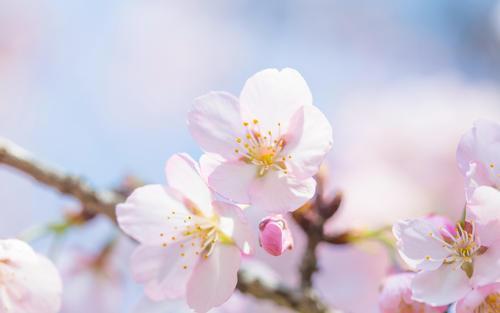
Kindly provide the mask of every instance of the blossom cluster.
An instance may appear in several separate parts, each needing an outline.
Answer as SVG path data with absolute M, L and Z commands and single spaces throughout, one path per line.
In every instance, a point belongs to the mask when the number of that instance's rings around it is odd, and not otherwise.
M 444 312 L 450 305 L 449 312 L 466 313 L 500 312 L 500 172 L 497 166 L 500 164 L 500 125 L 486 120 L 476 121 L 475 126 L 462 137 L 457 150 L 458 165 L 466 180 L 465 191 L 467 200 L 463 218 L 454 224 L 445 217 L 433 216 L 402 220 L 393 225 L 393 233 L 396 238 L 398 250 L 403 261 L 415 273 L 404 273 L 395 275 L 387 280 L 380 299 L 382 312 Z
M 342 198 L 340 193 L 328 200 L 325 190 L 326 174 L 319 169 L 332 146 L 332 128 L 323 113 L 314 105 L 308 85 L 297 70 L 266 69 L 248 78 L 238 98 L 226 92 L 211 92 L 196 99 L 187 116 L 187 128 L 203 152 L 198 161 L 183 152 L 169 157 L 164 168 L 167 183 L 143 185 L 130 180 L 120 192 L 127 199 L 116 206 L 116 220 L 120 229 L 137 243 L 130 257 L 132 278 L 143 286 L 145 296 L 135 311 L 143 313 L 172 311 L 206 313 L 242 311 L 247 304 L 240 294 L 233 295 L 238 282 L 239 272 L 252 255 L 265 252 L 267 260 L 278 260 L 279 264 L 292 263 L 289 251 L 300 245 L 303 238 L 293 232 L 294 224 L 287 218 L 291 213 L 295 221 L 310 237 L 303 259 L 311 262 L 313 269 L 301 264 L 301 275 L 310 270 L 309 279 L 301 291 L 316 300 L 316 290 L 309 290 L 310 285 L 317 288 L 319 299 L 340 290 L 341 298 L 326 304 L 348 313 L 381 313 L 500 313 L 500 123 L 480 119 L 461 138 L 456 153 L 457 167 L 463 176 L 464 188 L 455 197 L 465 199 L 462 217 L 454 220 L 444 215 L 433 214 L 399 220 L 388 228 L 374 229 L 355 229 L 353 225 L 346 226 L 338 236 L 331 235 L 325 225 L 330 221 L 343 221 L 337 214 Z M 62 279 L 54 264 L 20 239 L 0 240 L 0 313 L 37 313 L 78 312 L 62 299 Z M 100 253 L 90 256 L 79 255 L 68 274 L 74 278 L 64 289 L 75 287 L 101 304 L 101 312 L 109 312 L 122 295 L 117 285 L 122 283 L 114 261 L 123 258 L 112 257 L 113 240 Z M 326 250 L 321 243 L 341 246 L 344 250 L 325 260 L 320 260 Z M 382 257 L 366 254 L 362 249 L 381 243 L 387 248 Z M 91 281 L 86 289 L 76 285 L 79 280 Z M 354 295 L 364 299 L 358 303 L 350 303 Z M 80 216 L 70 218 L 74 224 L 82 223 Z M 328 281 L 325 288 L 319 275 Z M 273 278 L 273 273 L 266 273 L 265 278 Z M 321 274 L 311 278 L 317 269 Z M 329 270 L 337 271 L 329 276 Z
M 282 214 L 296 210 L 313 197 L 316 186 L 315 175 L 332 144 L 332 129 L 326 117 L 314 106 L 310 90 L 301 75 L 293 69 L 267 69 L 252 76 L 245 84 L 239 98 L 225 92 L 212 92 L 198 98 L 188 116 L 188 126 L 192 135 L 204 152 L 198 163 L 186 154 L 176 154 L 169 159 L 165 169 L 168 185 L 148 185 L 136 189 L 124 203 L 117 206 L 117 219 L 122 230 L 140 243 L 132 257 L 132 269 L 135 280 L 145 285 L 145 294 L 154 301 L 183 298 L 194 312 L 203 313 L 228 301 L 235 288 L 242 255 L 250 255 L 255 247 L 255 232 L 259 231 L 259 241 L 265 252 L 277 256 L 294 246 L 291 232 Z M 263 218 L 258 228 L 252 229 L 245 217 L 246 210 L 255 210 L 272 214 Z

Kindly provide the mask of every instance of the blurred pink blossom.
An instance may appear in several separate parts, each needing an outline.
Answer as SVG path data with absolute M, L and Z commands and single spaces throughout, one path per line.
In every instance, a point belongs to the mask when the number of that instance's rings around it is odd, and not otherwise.
M 379 301 L 380 305 L 381 313 L 441 313 L 446 311 L 447 307 L 434 307 L 412 300 L 411 282 L 415 274 L 413 273 L 401 273 L 392 275 L 386 278 L 384 282 Z
M 320 246 L 318 251 L 319 271 L 314 277 L 314 285 L 319 291 L 321 295 L 333 308 L 352 313 L 379 313 L 378 300 L 380 287 L 391 267 L 391 261 L 384 247 L 380 244 L 376 242 L 365 242 L 361 244 L 337 246 L 324 244 Z
M 487 313 L 491 312 L 493 313 L 500 312 L 500 283 L 495 283 L 478 288 L 476 288 L 471 291 L 461 300 L 456 303 L 450 308 L 449 313 L 483 313 L 481 312 Z
M 42 255 L 36 254 L 30 246 L 24 242 L 16 239 L 8 239 L 4 240 L 0 240 L 0 312 L 19 313 L 58 313 L 61 306 L 62 284 L 59 274 L 52 262 Z
M 482 118 L 500 120 L 500 93 L 494 84 L 464 82 L 457 76 L 449 75 L 393 82 L 373 88 L 357 88 L 337 97 L 336 101 L 338 109 L 329 111 L 336 136 L 336 148 L 330 161 L 331 177 L 331 189 L 341 190 L 344 196 L 341 208 L 327 226 L 328 232 L 340 232 L 355 228 L 375 228 L 389 225 L 402 218 L 422 216 L 429 213 L 445 214 L 454 220 L 461 216 L 465 202 L 463 195 L 463 179 L 456 165 L 456 147 L 462 135 L 475 120 Z

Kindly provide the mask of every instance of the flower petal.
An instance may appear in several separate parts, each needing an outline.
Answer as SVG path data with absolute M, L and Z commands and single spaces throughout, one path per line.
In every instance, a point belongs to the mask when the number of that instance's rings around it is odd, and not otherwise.
M 43 256 L 36 254 L 29 245 L 22 241 L 15 239 L 0 240 L 0 259 L 4 260 L 0 264 L 0 269 L 8 280 L 8 284 L 4 284 L 0 290 L 0 305 L 1 311 L 16 313 L 38 313 L 42 312 L 53 313 L 59 312 L 61 306 L 62 286 L 61 278 L 56 268 L 50 260 Z
M 212 170 L 208 177 L 209 186 L 216 192 L 226 198 L 241 204 L 250 204 L 249 191 L 252 182 L 256 177 L 256 168 L 254 165 L 248 164 L 242 161 L 236 160 L 234 161 L 224 161 L 214 168 Z M 214 161 L 214 159 L 210 159 L 210 156 L 206 156 L 202 161 L 202 168 L 205 162 Z
M 304 106 L 297 110 L 294 114 L 287 132 L 285 136 L 286 140 L 286 146 L 282 154 L 292 156 L 287 161 L 287 165 L 291 166 L 290 172 L 297 178 L 302 179 L 310 177 L 316 174 L 326 154 L 331 148 L 333 142 L 331 125 L 322 112 L 314 106 Z
M 133 276 L 136 281 L 145 285 L 145 292 L 148 297 L 155 301 L 178 298 L 185 295 L 187 283 L 194 269 L 196 263 L 200 256 L 195 254 L 194 248 L 189 249 L 190 245 L 182 242 L 177 242 L 166 247 L 158 246 L 148 246 L 142 245 L 136 248 L 132 256 L 132 270 Z
M 263 132 L 271 131 L 275 134 L 278 122 L 286 130 L 289 121 L 292 116 L 301 106 L 312 105 L 312 97 L 308 85 L 300 74 L 295 70 L 287 68 L 280 71 L 276 69 L 267 69 L 257 73 L 247 80 L 240 95 L 240 100 L 243 118 L 247 121 L 258 120 Z
M 396 238 L 399 251 L 405 260 L 407 259 L 416 262 L 408 265 L 416 266 L 416 269 L 434 270 L 440 266 L 445 258 L 449 255 L 449 252 L 444 248 L 442 242 L 435 238 L 441 238 L 439 230 L 435 228 L 432 222 L 424 219 L 409 219 L 405 220 L 401 220 L 393 226 L 393 233 Z
M 491 187 L 481 186 L 475 190 L 468 206 L 468 213 L 473 221 L 475 222 L 476 232 L 481 241 L 481 244 L 487 246 L 500 238 L 500 191 Z
M 214 201 L 213 205 L 220 217 L 220 228 L 227 236 L 231 238 L 242 252 L 247 255 L 252 254 L 256 243 L 256 239 L 250 225 L 246 219 L 241 208 L 235 205 L 226 202 Z
M 173 236 L 179 236 L 186 225 L 185 221 L 189 216 L 191 222 L 202 223 L 204 221 L 198 221 L 198 216 L 193 216 L 186 208 L 180 196 L 173 190 L 159 185 L 146 185 L 146 186 L 138 188 L 129 196 L 125 203 L 119 204 L 116 209 L 117 213 L 117 220 L 120 227 L 123 231 L 138 241 L 142 243 L 153 245 L 160 245 Z
M 207 259 L 201 259 L 195 268 L 192 276 L 188 283 L 187 290 L 187 301 L 189 306 L 198 313 L 204 313 L 208 311 L 212 308 L 221 305 L 230 298 L 236 286 L 237 280 L 237 272 L 240 265 L 241 257 L 239 249 L 235 246 L 231 245 L 217 244 L 212 253 Z
M 466 176 L 467 180 L 472 180 L 466 185 L 476 186 L 485 185 L 500 188 L 500 125 L 491 121 L 485 120 L 479 120 L 474 123 L 474 127 L 465 134 L 462 137 L 457 150 L 457 157 L 458 165 L 463 174 Z M 471 166 L 475 167 L 471 172 Z
M 304 204 L 313 197 L 316 186 L 316 181 L 312 178 L 301 180 L 297 180 L 277 171 L 270 171 L 263 176 L 254 180 L 251 185 L 250 191 L 251 205 L 256 208 L 270 212 L 279 213 L 284 213 L 295 210 Z
M 500 279 L 500 238 L 495 242 L 487 248 L 489 249 L 485 253 L 475 257 L 474 262 L 474 270 L 472 278 L 473 284 L 480 286 L 494 282 Z
M 196 205 L 207 218 L 213 215 L 213 211 L 211 205 L 212 197 L 211 192 L 205 180 L 201 176 L 198 165 L 188 154 L 175 154 L 167 161 L 166 170 L 166 174 L 169 186 L 177 190 Z
M 452 265 L 444 265 L 434 271 L 424 271 L 417 273 L 412 282 L 412 296 L 414 300 L 427 303 L 434 306 L 448 305 L 463 298 L 471 289 L 467 275 L 463 270 Z
M 240 114 L 240 107 L 237 98 L 225 92 L 212 92 L 196 99 L 193 108 L 188 115 L 188 126 L 192 135 L 197 142 L 205 151 L 219 154 L 229 158 L 235 157 L 234 150 L 237 146 L 236 137 L 241 137 L 244 131 Z

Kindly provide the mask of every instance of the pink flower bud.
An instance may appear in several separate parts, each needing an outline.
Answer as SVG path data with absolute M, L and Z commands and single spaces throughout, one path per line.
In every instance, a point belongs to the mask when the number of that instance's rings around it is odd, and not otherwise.
M 281 214 L 270 216 L 265 218 L 260 222 L 259 227 L 259 235 L 260 245 L 270 254 L 274 256 L 279 256 L 287 249 L 293 249 L 293 239 L 292 234 L 288 226 L 286 221 Z

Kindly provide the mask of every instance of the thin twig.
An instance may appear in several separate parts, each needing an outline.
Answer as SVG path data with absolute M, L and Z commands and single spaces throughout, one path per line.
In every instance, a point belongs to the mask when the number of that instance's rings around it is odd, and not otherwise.
M 42 163 L 37 160 L 28 152 L 11 142 L 7 140 L 0 138 L 0 164 L 4 164 L 20 171 L 33 178 L 40 183 L 50 187 L 65 195 L 72 196 L 80 202 L 84 210 L 93 214 L 104 214 L 116 223 L 115 206 L 126 199 L 124 195 L 113 191 L 98 191 L 92 188 L 77 176 L 70 175 Z M 283 306 L 301 313 L 325 313 L 329 311 L 327 306 L 322 303 L 313 293 L 279 286 L 272 287 L 265 284 L 257 278 L 251 277 L 245 274 L 245 272 L 240 270 L 237 288 L 243 293 L 247 293 L 259 299 L 268 300 L 272 301 L 278 305 Z

